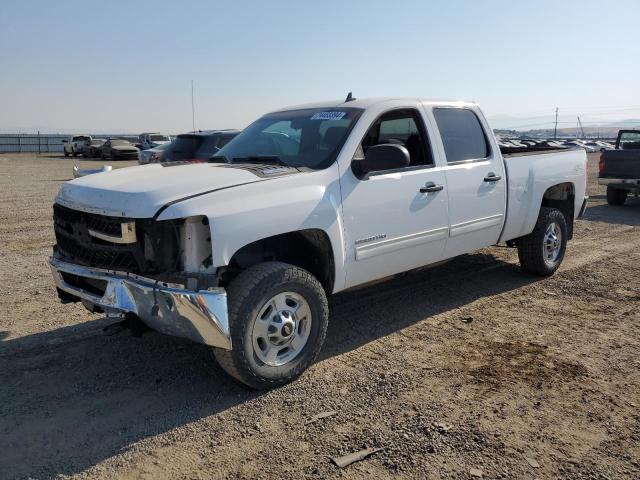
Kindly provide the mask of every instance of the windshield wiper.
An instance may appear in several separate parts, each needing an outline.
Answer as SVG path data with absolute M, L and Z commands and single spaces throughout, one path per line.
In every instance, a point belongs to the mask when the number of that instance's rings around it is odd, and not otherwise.
M 236 157 L 232 159 L 231 163 L 237 162 L 256 163 L 271 163 L 287 167 L 290 167 L 290 165 L 283 161 L 280 157 L 276 156 L 268 155 L 254 155 L 256 156 L 240 157 Z

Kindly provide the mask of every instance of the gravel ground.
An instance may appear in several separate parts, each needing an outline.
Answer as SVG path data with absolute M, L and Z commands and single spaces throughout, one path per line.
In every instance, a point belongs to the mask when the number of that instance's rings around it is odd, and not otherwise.
M 585 219 L 578 223 L 563 266 L 553 277 L 542 280 L 519 272 L 515 250 L 496 247 L 458 258 L 446 265 L 331 298 L 331 323 L 323 356 L 298 382 L 270 392 L 250 392 L 228 379 L 216 365 L 209 348 L 152 332 L 138 339 L 126 334 L 103 336 L 107 320 L 76 305 L 60 305 L 56 299 L 46 261 L 52 245 L 51 204 L 58 187 L 70 177 L 73 159 L 21 154 L 0 156 L 0 290 L 0 478 L 386 478 L 503 478 L 640 479 L 640 199 L 633 199 L 624 207 L 607 207 L 603 190 L 595 183 L 596 155 L 590 159 L 592 201 Z M 340 470 L 329 459 L 369 447 L 382 448 L 366 459 Z M 336 413 L 314 421 L 314 415 L 331 411 Z M 89 169 L 99 163 L 75 160 Z

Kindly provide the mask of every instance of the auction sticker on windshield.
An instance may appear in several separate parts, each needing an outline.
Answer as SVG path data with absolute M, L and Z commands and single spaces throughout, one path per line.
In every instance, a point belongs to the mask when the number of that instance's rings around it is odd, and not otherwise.
M 343 118 L 346 114 L 346 112 L 334 111 L 326 111 L 322 112 L 318 112 L 314 114 L 311 118 L 311 120 L 339 120 Z

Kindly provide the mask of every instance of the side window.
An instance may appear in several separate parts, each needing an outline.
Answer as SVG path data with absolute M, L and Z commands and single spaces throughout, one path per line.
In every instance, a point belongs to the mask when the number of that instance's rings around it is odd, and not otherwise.
M 477 117 L 474 112 L 468 109 L 458 108 L 435 108 L 433 112 L 443 143 L 445 151 L 447 163 L 451 163 L 469 160 L 479 159 L 483 159 L 489 156 L 490 150 L 484 131 Z
M 364 155 L 371 146 L 390 143 L 404 146 L 410 154 L 410 166 L 433 166 L 433 159 L 423 123 L 419 113 L 413 109 L 400 109 L 385 113 L 370 127 L 361 144 Z

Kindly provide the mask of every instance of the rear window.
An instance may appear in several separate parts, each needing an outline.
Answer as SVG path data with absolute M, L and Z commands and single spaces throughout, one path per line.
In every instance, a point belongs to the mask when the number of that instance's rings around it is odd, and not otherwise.
M 205 136 L 195 135 L 178 135 L 172 143 L 170 148 L 170 152 L 166 155 L 167 159 L 173 161 L 189 159 L 195 158 L 197 152 L 204 140 Z
M 170 139 L 168 136 L 164 135 L 157 134 L 155 135 L 150 135 L 149 137 L 151 141 L 170 141 Z
M 490 152 L 484 131 L 477 117 L 473 111 L 461 108 L 434 108 L 434 114 L 439 131 L 444 145 L 447 163 L 451 163 L 476 159 L 482 159 L 488 157 Z

